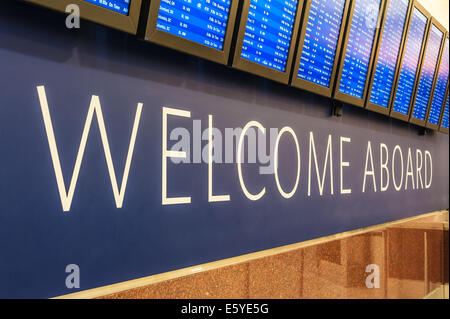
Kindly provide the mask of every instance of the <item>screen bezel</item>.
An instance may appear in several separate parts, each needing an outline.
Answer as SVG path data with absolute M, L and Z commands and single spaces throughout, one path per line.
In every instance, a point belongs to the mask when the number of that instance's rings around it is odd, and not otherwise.
M 442 125 L 443 117 L 445 109 L 446 102 L 448 97 L 450 93 L 450 82 L 447 83 L 447 88 L 444 100 L 442 110 L 441 108 L 441 113 L 439 123 L 439 131 L 445 134 L 449 134 L 449 130 L 448 128 L 444 128 L 440 125 Z
M 390 105 L 390 117 L 404 121 L 409 123 L 410 113 L 411 115 L 412 101 L 414 96 L 420 73 L 419 72 L 426 46 L 428 34 L 430 28 L 431 22 L 431 14 L 416 0 L 414 0 L 413 6 L 411 10 L 409 19 L 408 24 L 408 28 L 405 37 L 405 42 L 402 51 L 399 65 L 399 69 L 397 77 L 395 80 L 393 92 L 393 98 Z M 423 39 L 419 56 L 419 59 L 416 71 L 415 77 L 415 81 L 413 85 L 413 91 L 412 89 L 410 104 L 408 108 L 408 114 L 401 113 L 394 110 L 395 97 L 397 92 L 400 76 L 404 61 L 405 49 L 406 51 L 407 38 L 409 34 L 410 29 L 414 11 L 415 8 L 427 18 L 427 25 L 426 25 Z
M 365 105 L 366 109 L 379 113 L 386 115 L 389 115 L 390 111 L 390 105 L 394 97 L 394 89 L 395 81 L 399 73 L 400 60 L 403 51 L 407 33 L 410 16 L 413 6 L 414 0 L 409 0 L 408 8 L 407 8 L 403 30 L 398 55 L 394 72 L 394 77 L 392 83 L 392 87 L 387 107 L 383 107 L 374 103 L 370 102 L 371 92 L 372 94 L 373 83 L 375 78 L 375 74 L 380 52 L 380 47 L 384 32 L 384 26 L 386 22 L 389 5 L 392 0 L 386 0 L 385 8 L 382 19 L 379 37 L 379 42 L 376 49 L 375 57 L 373 63 L 371 67 L 371 75 L 369 81 L 369 90 L 366 97 L 366 101 Z
M 333 98 L 336 100 L 353 105 L 363 108 L 365 103 L 366 98 L 368 91 L 369 83 L 369 79 L 371 75 L 371 68 L 375 56 L 375 52 L 378 46 L 380 29 L 382 28 L 381 21 L 385 10 L 386 0 L 380 0 L 380 10 L 377 22 L 377 25 L 381 27 L 376 29 L 373 42 L 368 66 L 367 75 L 362 98 L 361 99 L 347 94 L 343 93 L 339 91 L 345 59 L 345 53 L 347 49 L 349 38 L 353 17 L 354 9 L 356 4 L 356 0 L 352 0 L 351 8 L 349 11 L 349 16 L 345 32 L 344 41 L 341 50 L 339 63 L 338 74 L 335 82 L 334 90 L 334 94 Z
M 426 39 L 426 43 L 423 52 L 422 58 L 420 64 L 418 76 L 416 80 L 415 88 L 413 96 L 410 107 L 409 122 L 416 125 L 420 126 L 425 127 L 430 107 L 430 101 L 432 98 L 431 92 L 433 89 L 435 82 L 437 73 L 439 69 L 440 62 L 440 58 L 442 54 L 443 44 L 445 43 L 446 35 L 446 31 L 444 27 L 433 17 L 431 17 L 430 24 L 427 35 Z M 424 64 L 425 56 L 427 49 L 432 27 L 433 25 L 437 27 L 443 34 L 443 36 L 440 45 L 438 59 L 436 63 L 436 67 L 435 72 L 433 76 L 432 88 L 431 89 L 424 120 L 415 119 L 413 116 L 414 107 L 417 96 L 419 86 L 423 68 Z
M 292 67 L 293 56 L 296 49 L 297 37 L 305 0 L 298 0 L 297 9 L 293 27 L 288 56 L 286 63 L 286 67 L 284 72 L 279 71 L 248 60 L 241 57 L 242 49 L 251 0 L 243 0 L 241 15 L 239 23 L 236 41 L 234 45 L 234 52 L 231 64 L 232 67 L 247 72 L 285 84 L 288 84 Z
M 300 66 L 303 46 L 306 34 L 306 30 L 309 19 L 310 11 L 312 0 L 305 0 L 305 6 L 303 14 L 303 19 L 299 35 L 299 40 L 296 46 L 296 57 L 291 74 L 290 85 L 314 93 L 330 98 L 331 98 L 333 92 L 335 79 L 338 66 L 343 39 L 348 17 L 348 12 L 349 12 L 352 0 L 345 0 L 343 15 L 340 28 L 339 36 L 336 48 L 335 57 L 331 74 L 329 88 L 303 79 L 298 78 L 298 71 Z
M 151 42 L 179 51 L 222 64 L 228 64 L 231 46 L 239 0 L 231 0 L 227 26 L 224 38 L 223 46 L 223 50 L 218 50 L 184 38 L 176 36 L 164 31 L 156 29 L 156 27 L 161 0 L 152 0 L 145 17 L 146 25 L 143 35 L 139 35 L 143 40 Z
M 81 0 L 24 0 L 26 2 L 42 6 L 65 13 L 65 10 L 68 4 L 76 4 L 80 9 L 80 17 L 124 32 L 136 35 L 138 27 L 141 8 L 142 0 L 135 0 L 131 1 L 128 15 L 124 15 L 110 10 L 106 8 Z
M 449 41 L 448 33 L 447 33 L 445 34 L 444 35 L 444 42 L 441 46 L 440 54 L 437 66 L 437 68 L 430 95 L 429 103 L 427 111 L 425 123 L 425 127 L 434 130 L 438 130 L 440 125 L 440 119 L 438 123 L 439 124 L 433 124 L 428 122 L 431 111 L 431 107 L 433 102 L 435 90 L 436 90 L 436 86 L 438 81 L 438 77 L 443 56 L 445 47 L 445 41 Z M 445 105 L 445 101 L 446 96 L 444 93 L 444 107 Z M 447 80 L 446 91 L 448 87 L 448 78 Z M 442 105 L 441 107 L 441 114 L 442 112 Z

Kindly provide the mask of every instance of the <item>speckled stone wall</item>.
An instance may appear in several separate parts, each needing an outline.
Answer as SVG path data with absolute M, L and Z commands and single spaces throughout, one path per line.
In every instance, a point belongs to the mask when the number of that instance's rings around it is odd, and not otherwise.
M 302 298 L 422 298 L 448 282 L 448 210 L 411 221 L 389 225 L 381 228 L 341 239 L 330 239 L 321 243 L 290 251 L 173 279 L 104 296 L 101 298 L 185 298 L 189 299 L 204 298 L 291 298 L 295 299 Z M 380 273 L 380 288 L 366 288 L 366 278 L 371 274 L 366 271 L 366 267 L 372 264 L 378 265 Z

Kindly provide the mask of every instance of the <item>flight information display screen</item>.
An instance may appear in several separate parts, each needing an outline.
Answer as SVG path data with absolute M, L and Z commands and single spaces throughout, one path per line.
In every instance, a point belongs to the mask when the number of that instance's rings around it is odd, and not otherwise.
M 446 105 L 444 111 L 442 120 L 441 125 L 442 128 L 449 129 L 449 99 L 450 95 L 448 95 L 447 98 Z
M 297 76 L 301 79 L 329 88 L 332 74 L 341 27 L 346 0 L 312 0 L 301 54 L 300 64 Z
M 435 73 L 439 56 L 439 53 L 442 39 L 444 35 L 435 25 L 432 25 L 429 37 L 421 74 L 419 85 L 417 90 L 417 94 L 412 116 L 414 119 L 421 120 L 425 120 L 429 100 L 430 96 Z
M 161 0 L 156 27 L 157 29 L 174 35 L 218 50 L 223 50 L 223 44 L 226 31 L 231 0 Z
M 435 89 L 429 115 L 428 121 L 430 124 L 437 125 L 439 124 L 440 116 L 442 108 L 444 101 L 446 89 L 449 77 L 449 41 L 450 40 L 446 39 L 444 50 L 441 62 Z
M 85 0 L 83 1 L 88 2 L 108 9 L 112 11 L 126 15 L 130 14 L 129 13 L 130 1 L 132 0 Z
M 389 107 L 390 98 L 398 59 L 399 55 L 403 32 L 406 21 L 409 4 L 409 0 L 391 0 L 389 4 L 384 25 L 384 29 L 379 51 L 370 99 L 371 103 L 387 108 Z
M 374 42 L 378 18 L 380 11 L 381 0 L 356 0 L 354 10 L 345 56 L 340 83 L 339 91 L 343 93 L 357 98 L 362 99 L 367 78 L 372 49 Z
M 241 57 L 250 61 L 278 71 L 284 72 L 286 69 L 286 65 L 289 53 L 292 34 L 297 10 L 298 0 L 251 0 L 248 15 L 241 53 Z
M 394 111 L 404 115 L 408 115 L 414 87 L 421 52 L 427 25 L 429 19 L 416 8 L 414 8 L 410 24 L 410 28 L 407 37 L 402 67 L 400 73 L 393 109 Z

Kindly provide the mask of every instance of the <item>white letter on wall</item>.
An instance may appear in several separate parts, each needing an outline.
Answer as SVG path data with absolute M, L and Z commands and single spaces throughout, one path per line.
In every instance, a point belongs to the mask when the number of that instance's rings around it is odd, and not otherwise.
M 329 162 L 330 172 L 330 180 L 331 194 L 334 195 L 334 187 L 333 182 L 334 178 L 333 173 L 332 145 L 332 139 L 331 135 L 329 135 L 324 165 L 323 170 L 322 179 L 320 179 L 320 175 L 318 165 L 314 139 L 313 132 L 310 132 L 309 155 L 309 160 L 308 183 L 308 196 L 311 196 L 311 172 L 312 160 L 311 155 L 313 155 L 315 164 L 317 181 L 318 183 L 320 196 L 324 195 L 323 194 L 324 184 L 328 159 L 330 158 Z
M 213 202 L 230 201 L 230 195 L 213 195 L 213 135 L 213 124 L 212 126 L 213 116 L 209 114 L 209 119 L 208 142 L 208 200 L 209 202 Z
M 423 187 L 422 172 L 421 172 L 423 165 L 423 155 L 421 151 L 422 150 L 417 149 L 416 152 L 416 180 L 417 188 L 419 188 L 419 177 L 420 179 L 420 188 L 423 189 Z M 420 166 L 419 163 L 419 161 L 420 162 Z M 420 153 L 420 157 L 419 156 Z M 420 158 L 420 161 L 419 160 Z
M 60 160 L 51 118 L 46 94 L 44 86 L 38 86 L 37 89 L 51 156 L 63 211 L 69 211 L 70 209 L 83 159 L 88 137 L 94 114 L 96 115 L 105 157 L 114 196 L 117 208 L 121 208 L 123 203 L 125 193 L 134 150 L 135 143 L 139 125 L 143 104 L 138 103 L 134 122 L 124 169 L 120 191 L 119 190 L 105 125 L 100 102 L 99 97 L 94 95 L 92 96 L 79 147 L 68 191 L 66 191 Z
M 388 190 L 389 184 L 390 182 L 388 164 L 388 146 L 381 142 L 380 147 L 380 183 L 381 191 L 383 192 Z M 386 172 L 386 183 L 384 186 L 384 172 Z M 385 161 L 383 161 L 383 154 L 385 154 Z
M 242 169 L 241 164 L 243 156 L 242 155 L 242 144 L 247 130 L 252 127 L 256 127 L 262 131 L 264 133 L 265 133 L 265 129 L 259 122 L 255 121 L 251 121 L 246 124 L 241 133 L 239 138 L 237 154 L 237 162 L 239 181 L 242 189 L 247 198 L 248 198 L 253 201 L 259 200 L 265 193 L 265 186 L 258 194 L 254 195 L 250 193 L 249 193 L 244 183 L 242 175 Z
M 396 145 L 393 152 L 392 159 L 392 177 L 394 186 L 397 192 L 398 191 L 401 189 L 403 183 L 404 169 L 403 158 L 402 151 L 399 145 Z M 401 178 L 400 185 L 397 185 L 396 183 L 395 172 L 395 156 L 397 151 L 398 151 L 400 155 L 401 165 Z
M 373 183 L 374 191 L 377 192 L 376 181 L 375 177 L 375 173 L 374 169 L 372 151 L 371 146 L 371 142 L 369 141 L 368 143 L 366 157 L 365 167 L 364 176 L 363 187 L 362 191 L 363 193 L 365 192 L 366 178 L 369 175 L 371 175 L 373 180 Z M 369 171 L 367 170 L 369 155 L 370 155 L 371 170 Z
M 344 162 L 343 159 L 343 142 L 349 143 L 351 142 L 351 138 L 344 137 L 340 137 L 340 190 L 341 194 L 351 194 L 351 189 L 344 189 L 344 184 L 343 179 L 344 181 L 343 172 L 343 167 L 349 167 L 350 165 L 350 163 L 348 162 Z
M 405 190 L 409 189 L 408 188 L 408 177 L 409 175 L 412 181 L 412 188 L 415 189 L 415 184 L 414 180 L 413 167 L 411 151 L 411 148 L 408 148 L 407 168 L 407 171 L 405 185 Z
M 425 188 L 427 189 L 431 187 L 432 181 L 433 170 L 431 153 L 430 152 L 426 150 L 425 153 Z M 426 159 L 429 159 L 430 172 L 429 179 L 428 181 L 428 164 L 427 166 L 428 160 Z
M 297 189 L 299 181 L 300 175 L 301 166 L 300 149 L 296 134 L 291 127 L 283 127 L 279 133 L 276 140 L 275 144 L 274 155 L 275 178 L 277 187 L 280 193 L 284 198 L 288 199 L 292 197 L 295 193 Z M 297 174 L 295 184 L 291 192 L 289 193 L 284 192 L 281 186 L 279 181 L 278 170 L 278 152 L 279 142 L 281 137 L 285 132 L 290 133 L 294 140 L 296 146 L 297 154 Z
M 167 115 L 171 115 L 176 116 L 190 118 L 190 112 L 173 108 L 163 107 L 162 122 L 163 120 L 162 127 L 162 205 L 187 204 L 191 203 L 191 197 L 181 197 L 167 198 L 167 158 L 171 157 L 182 158 L 186 158 L 186 152 L 182 151 L 175 151 L 167 150 Z

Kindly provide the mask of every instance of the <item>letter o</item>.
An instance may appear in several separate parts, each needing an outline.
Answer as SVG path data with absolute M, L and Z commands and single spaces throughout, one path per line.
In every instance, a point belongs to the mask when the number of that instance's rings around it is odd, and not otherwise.
M 282 128 L 277 137 L 275 145 L 274 154 L 274 170 L 277 187 L 280 193 L 284 198 L 288 199 L 292 197 L 295 193 L 298 187 L 300 175 L 301 166 L 300 149 L 298 141 L 295 133 L 291 127 L 285 127 Z M 283 190 L 280 184 L 278 173 L 278 151 L 279 143 L 281 136 L 285 133 L 290 133 L 292 136 L 296 145 L 297 155 L 297 174 L 295 184 L 291 192 L 287 193 Z
M 404 168 L 402 151 L 399 145 L 396 145 L 393 152 L 392 159 L 392 178 L 395 189 L 398 191 L 401 189 L 403 182 L 404 172 Z M 395 176 L 395 159 L 396 151 L 398 150 L 400 155 L 401 161 L 401 179 L 400 186 L 397 187 Z

